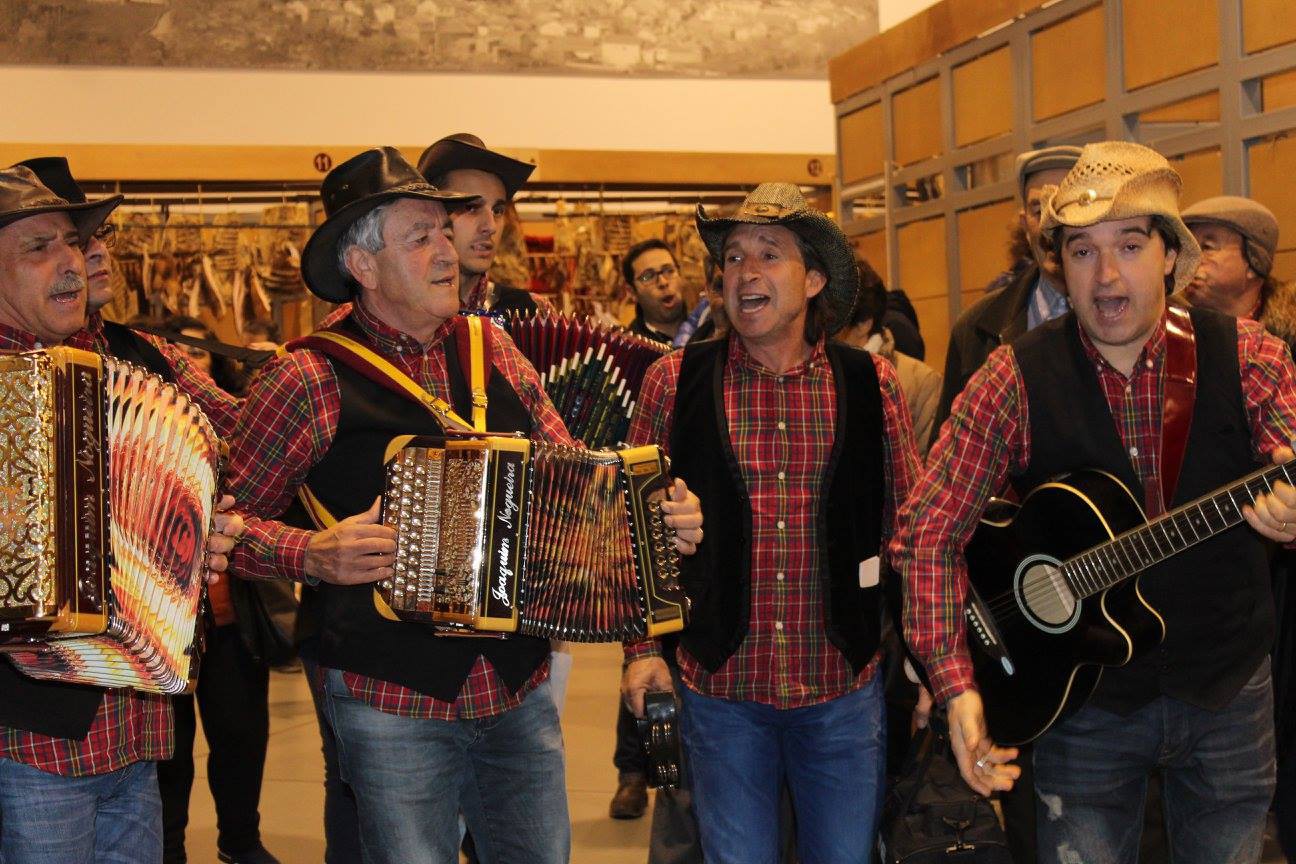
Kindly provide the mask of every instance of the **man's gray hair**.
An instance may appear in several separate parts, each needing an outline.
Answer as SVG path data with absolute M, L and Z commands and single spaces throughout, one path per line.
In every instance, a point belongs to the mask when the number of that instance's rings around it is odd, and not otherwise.
M 339 272 L 343 274 L 353 295 L 359 292 L 360 284 L 351 273 L 347 262 L 347 254 L 352 247 L 358 247 L 367 252 L 376 254 L 384 248 L 383 231 L 387 211 L 392 202 L 388 201 L 375 207 L 353 223 L 339 239 L 337 245 L 337 264 Z

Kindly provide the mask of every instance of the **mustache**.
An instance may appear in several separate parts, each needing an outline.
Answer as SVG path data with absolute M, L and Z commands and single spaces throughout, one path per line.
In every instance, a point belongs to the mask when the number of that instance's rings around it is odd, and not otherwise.
M 87 289 L 87 280 L 77 273 L 67 273 L 56 281 L 51 287 L 51 294 L 56 294 L 69 293 L 79 291 L 83 291 Z

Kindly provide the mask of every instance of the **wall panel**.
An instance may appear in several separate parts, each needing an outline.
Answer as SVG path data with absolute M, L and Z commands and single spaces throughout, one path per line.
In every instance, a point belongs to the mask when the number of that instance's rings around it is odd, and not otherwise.
M 941 155 L 942 144 L 939 79 L 932 78 L 896 94 L 893 104 L 893 142 L 896 163 L 903 166 Z
M 952 72 L 954 103 L 955 144 L 960 147 L 1011 132 L 1013 124 L 1013 102 L 1011 98 L 1013 79 L 1010 50 L 1004 47 L 955 68 Z
M 1131 90 L 1217 64 L 1219 56 L 1219 31 L 1218 0 L 1177 0 L 1169 4 L 1162 0 L 1122 0 L 1124 43 L 1125 88 Z
M 1099 4 L 1032 35 L 1032 48 L 1033 116 L 1037 121 L 1053 117 L 1102 101 L 1105 95 L 1105 67 L 1101 62 L 1085 63 L 1078 69 L 1076 58 L 1102 58 L 1106 54 L 1104 8 Z
M 885 142 L 883 134 L 883 119 L 881 103 L 874 103 L 841 118 L 839 122 L 841 156 L 842 184 L 849 184 L 879 176 L 884 172 Z

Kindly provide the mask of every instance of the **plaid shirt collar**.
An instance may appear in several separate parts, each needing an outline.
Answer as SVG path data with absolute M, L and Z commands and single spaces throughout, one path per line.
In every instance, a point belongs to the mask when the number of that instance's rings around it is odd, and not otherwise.
M 44 344 L 36 335 L 17 327 L 0 322 L 0 350 L 11 351 L 27 351 L 36 350 L 53 346 Z M 87 329 L 83 329 L 64 340 L 61 344 L 71 347 L 94 350 L 94 340 L 92 335 Z
M 813 347 L 810 356 L 804 361 L 781 373 L 772 372 L 750 354 L 741 337 L 735 336 L 729 339 L 728 356 L 728 365 L 732 368 L 737 368 L 749 373 L 779 379 L 803 376 L 827 363 L 825 340 L 821 337 Z
M 384 322 L 371 313 L 362 301 L 352 304 L 351 317 L 365 335 L 381 353 L 392 355 L 411 353 L 422 355 L 438 345 L 450 334 L 453 327 L 453 319 L 447 319 L 435 332 L 429 343 L 425 347 L 412 336 Z
M 1144 365 L 1149 368 L 1158 362 L 1165 351 L 1166 341 L 1166 312 L 1163 313 L 1150 337 L 1145 343 L 1135 365 L 1135 370 Z M 1113 367 L 1101 354 L 1091 340 L 1077 317 L 1074 324 L 1079 330 L 1082 347 L 1086 355 L 1095 365 L 1097 369 L 1107 368 L 1124 378 L 1125 376 Z

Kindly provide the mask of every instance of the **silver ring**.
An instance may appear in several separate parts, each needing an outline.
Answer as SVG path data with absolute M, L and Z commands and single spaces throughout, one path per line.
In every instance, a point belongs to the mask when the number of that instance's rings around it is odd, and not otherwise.
M 978 760 L 975 764 L 978 769 L 985 770 L 987 767 L 987 760 L 984 758 Z

